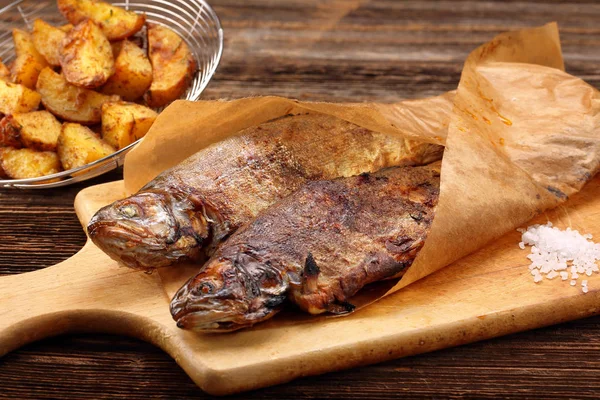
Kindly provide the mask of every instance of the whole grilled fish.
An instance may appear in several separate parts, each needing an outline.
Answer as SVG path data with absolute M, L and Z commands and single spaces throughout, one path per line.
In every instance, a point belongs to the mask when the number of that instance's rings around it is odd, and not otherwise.
M 373 174 L 364 174 L 354 177 L 308 183 L 301 189 L 262 212 L 256 219 L 232 235 L 217 251 L 196 276 L 190 279 L 176 294 L 171 303 L 171 313 L 180 328 L 208 331 L 230 331 L 246 327 L 272 317 L 288 299 L 303 310 L 313 314 L 328 312 L 337 314 L 351 312 L 354 307 L 346 301 L 368 283 L 400 276 L 411 264 L 423 245 L 432 222 L 439 195 L 439 164 L 421 167 L 390 168 Z
M 232 137 L 198 152 L 178 165 L 162 173 L 133 196 L 118 201 L 98 211 L 88 224 L 88 234 L 95 244 L 114 259 L 134 268 L 149 269 L 167 266 L 182 261 L 200 261 L 206 259 L 225 238 L 264 209 L 299 188 L 308 181 L 354 175 L 392 166 L 424 164 L 441 158 L 442 146 L 419 143 L 374 132 L 334 117 L 320 114 L 306 114 L 284 117 L 242 131 L 240 135 Z

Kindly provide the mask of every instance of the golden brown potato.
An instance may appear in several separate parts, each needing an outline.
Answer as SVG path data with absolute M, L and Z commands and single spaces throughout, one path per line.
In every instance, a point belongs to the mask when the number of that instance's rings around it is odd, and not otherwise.
M 66 35 L 66 33 L 63 29 L 52 26 L 40 19 L 35 19 L 33 25 L 33 30 L 32 32 L 33 42 L 37 51 L 44 57 L 48 64 L 55 66 L 60 66 L 60 50 L 62 46 L 62 42 Z
M 100 27 L 109 40 L 118 40 L 126 38 L 138 32 L 143 26 L 145 22 L 145 15 L 125 10 L 119 7 L 103 2 L 92 0 L 57 0 L 57 4 L 60 12 L 64 15 L 67 20 L 73 24 L 77 24 L 86 19 L 91 19 Z
M 195 60 L 184 40 L 174 32 L 168 28 L 154 24 L 148 24 L 148 37 L 149 55 L 153 70 L 153 79 L 149 90 L 145 95 L 145 99 L 148 105 L 152 107 L 161 107 L 181 97 L 185 92 L 197 68 Z
M 38 93 L 22 85 L 8 82 L 0 79 L 0 113 L 7 115 L 20 112 L 22 113 L 32 111 L 37 109 L 39 105 L 41 97 Z
M 40 75 L 37 84 L 37 90 L 41 96 L 41 100 L 45 107 L 56 116 L 69 121 L 87 124 L 94 124 L 101 121 L 101 106 L 104 102 L 121 100 L 118 96 L 109 96 L 101 94 L 91 90 L 80 88 L 67 82 L 64 77 L 56 73 L 50 68 L 45 68 Z
M 15 48 L 15 52 L 17 56 L 25 54 L 29 54 L 35 57 L 38 62 L 46 64 L 45 58 L 38 52 L 34 44 L 33 39 L 31 34 L 22 30 L 18 29 L 13 29 L 13 39 Z
M 36 111 L 27 113 L 16 113 L 12 115 L 5 116 L 0 123 L 0 128 L 4 131 L 4 136 L 7 138 L 11 137 L 18 140 L 22 146 L 34 149 L 40 151 L 56 151 L 57 145 L 57 140 L 61 130 L 61 124 L 52 114 L 47 111 Z M 14 147 L 22 147 L 18 146 L 11 145 Z M 3 134 L 3 133 L 0 133 L 0 138 Z
M 123 148 L 144 136 L 152 125 L 158 114 L 153 110 L 149 108 L 135 103 L 119 102 L 107 102 L 102 105 L 102 138 L 117 150 Z
M 15 51 L 17 56 L 11 69 L 13 83 L 22 84 L 30 89 L 34 89 L 40 72 L 44 68 L 48 65 L 45 58 L 38 52 L 34 44 L 32 37 L 29 33 L 18 29 L 13 29 L 13 38 L 15 46 Z
M 115 61 L 115 72 L 108 80 L 101 90 L 102 93 L 120 95 L 124 100 L 133 101 L 141 97 L 151 85 L 152 81 L 152 67 L 143 50 L 133 43 L 125 39 L 122 43 Z
M 113 153 L 116 150 L 106 143 L 87 127 L 74 123 L 64 123 L 58 139 L 58 153 L 62 166 L 66 170 L 82 166 L 107 156 Z
M 9 147 L 0 147 L 0 179 L 5 179 L 9 178 L 2 166 L 2 155 L 5 150 L 9 150 L 13 148 Z
M 17 57 L 12 65 L 12 80 L 14 83 L 21 84 L 30 89 L 35 89 L 35 87 L 41 70 L 46 67 L 38 62 L 32 55 L 25 54 Z
M 38 177 L 53 174 L 61 171 L 61 167 L 59 159 L 55 152 L 44 151 L 42 152 L 26 148 L 20 149 L 9 148 L 4 148 L 0 156 L 0 167 L 8 177 L 15 179 L 21 179 Z
M 68 32 L 62 42 L 62 46 L 59 58 L 62 69 L 62 73 L 67 81 L 75 85 L 89 89 L 93 89 L 103 85 L 114 72 L 114 63 L 112 51 L 109 41 L 95 23 L 89 19 L 76 26 Z
M 11 77 L 10 76 L 11 74 L 9 68 L 3 63 L 1 59 L 0 60 L 0 79 L 3 80 L 10 80 Z

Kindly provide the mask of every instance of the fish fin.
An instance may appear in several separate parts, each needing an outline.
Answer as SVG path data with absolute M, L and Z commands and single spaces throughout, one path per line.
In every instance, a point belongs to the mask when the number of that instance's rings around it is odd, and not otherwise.
M 305 261 L 305 263 L 302 280 L 302 291 L 304 294 L 316 292 L 318 289 L 318 278 L 320 271 L 320 269 L 314 259 L 313 255 L 309 252 Z
M 264 306 L 270 309 L 273 309 L 282 305 L 287 298 L 287 296 L 283 295 L 277 295 L 270 298 L 264 302 Z
M 327 312 L 338 315 L 346 314 L 350 313 L 354 311 L 356 307 L 352 304 L 348 302 L 344 301 L 341 302 L 337 301 L 336 302 L 328 304 L 326 307 Z

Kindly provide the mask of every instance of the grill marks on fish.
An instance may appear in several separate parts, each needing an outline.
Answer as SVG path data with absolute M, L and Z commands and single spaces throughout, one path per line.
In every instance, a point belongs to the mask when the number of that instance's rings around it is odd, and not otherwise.
M 253 299 L 251 309 L 258 315 L 270 317 L 279 309 L 269 309 L 273 303 L 278 308 L 283 294 L 304 311 L 314 314 L 328 312 L 337 314 L 350 312 L 354 308 L 347 300 L 369 283 L 402 275 L 411 264 L 424 244 L 432 222 L 439 195 L 439 164 L 422 167 L 389 168 L 376 173 L 332 180 L 311 182 L 263 212 L 253 221 L 233 234 L 219 249 L 196 278 L 192 278 L 172 301 L 173 318 L 186 320 L 186 314 L 195 313 L 182 327 L 201 330 L 206 329 L 204 314 L 211 308 L 203 306 L 204 297 L 187 298 L 184 294 L 207 279 L 219 279 L 213 272 L 217 266 L 224 269 L 229 266 L 239 272 L 253 289 L 247 296 Z M 228 330 L 249 326 L 259 321 L 238 315 L 235 323 L 227 325 Z M 257 301 L 256 286 L 261 290 Z M 212 305 L 220 299 L 212 297 Z M 212 324 L 210 330 L 220 330 Z
M 267 207 L 302 187 L 308 181 L 351 176 L 392 166 L 424 164 L 441 158 L 442 146 L 419 143 L 374 132 L 331 116 L 318 114 L 308 114 L 285 117 L 244 130 L 239 134 L 202 150 L 171 169 L 164 172 L 131 197 L 104 208 L 92 219 L 88 231 L 93 241 L 112 257 L 131 267 L 146 269 L 167 266 L 188 259 L 200 261 L 211 255 L 224 239 Z M 134 202 L 138 197 L 137 205 L 147 213 L 130 217 L 119 211 L 123 204 Z M 152 227 L 167 220 L 171 221 L 171 226 L 165 226 L 165 235 Z M 157 197 L 150 204 L 144 194 L 151 192 Z

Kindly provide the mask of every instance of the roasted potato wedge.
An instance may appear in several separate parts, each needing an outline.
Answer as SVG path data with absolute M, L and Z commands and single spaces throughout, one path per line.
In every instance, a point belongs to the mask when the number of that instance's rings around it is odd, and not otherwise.
M 7 115 L 21 112 L 22 113 L 32 111 L 37 109 L 39 105 L 41 97 L 38 93 L 28 88 L 23 85 L 7 82 L 3 80 L 0 80 L 0 113 Z
M 61 28 L 58 28 L 48 24 L 40 19 L 35 19 L 33 25 L 32 38 L 36 49 L 45 59 L 47 63 L 53 66 L 60 66 L 60 50 L 62 47 L 62 42 L 66 35 L 66 31 Z M 69 25 L 69 30 L 73 26 Z
M 58 157 L 55 152 L 44 151 L 42 152 L 27 148 L 17 149 L 6 147 L 0 154 L 0 167 L 9 178 L 16 179 L 21 179 L 38 177 L 57 173 L 61 171 L 61 165 Z
M 16 57 L 26 54 L 32 55 L 39 63 L 47 64 L 45 59 L 37 50 L 34 44 L 33 39 L 31 34 L 22 30 L 18 29 L 13 29 L 13 38 L 15 49 Z
M 17 56 L 11 68 L 12 81 L 18 84 L 22 84 L 30 89 L 34 89 L 40 72 L 44 68 L 48 65 L 45 58 L 38 52 L 34 44 L 32 37 L 29 33 L 18 29 L 13 29 L 13 38 L 15 46 L 15 51 Z
M 67 33 L 63 41 L 59 59 L 63 74 L 66 80 L 74 85 L 90 89 L 96 88 L 104 84 L 114 72 L 114 60 L 110 43 L 97 25 L 92 20 L 87 20 L 77 25 Z
M 34 149 L 40 151 L 56 151 L 57 147 L 57 140 L 61 130 L 61 124 L 49 111 L 37 111 L 26 113 L 17 113 L 5 116 L 0 123 L 0 128 L 4 133 L 0 133 L 0 137 L 17 139 L 22 146 Z M 22 147 L 18 146 L 11 145 L 14 147 Z
M 107 3 L 93 0 L 57 0 L 57 5 L 59 10 L 71 24 L 78 24 L 86 19 L 91 19 L 100 27 L 108 39 L 112 41 L 117 40 L 124 39 L 138 32 L 143 26 L 145 22 L 145 15 L 135 13 Z
M 102 105 L 102 138 L 109 144 L 117 149 L 123 148 L 144 136 L 152 125 L 158 114 L 153 110 L 149 108 L 135 103 L 119 102 L 107 102 Z
M 87 127 L 74 123 L 64 123 L 58 139 L 58 153 L 62 167 L 66 170 L 82 166 L 114 153 L 115 149 L 101 139 Z
M 17 57 L 13 63 L 11 68 L 12 70 L 12 80 L 14 83 L 21 84 L 30 89 L 35 89 L 38 77 L 41 71 L 48 64 L 41 64 L 31 55 L 26 54 Z
M 124 100 L 133 101 L 141 97 L 151 85 L 152 81 L 152 67 L 143 50 L 133 43 L 125 39 L 120 46 L 120 49 L 115 60 L 115 71 L 102 88 L 101 92 L 107 94 L 112 94 L 121 96 Z
M 65 78 L 55 72 L 50 68 L 45 68 L 40 75 L 37 84 L 37 90 L 41 96 L 41 100 L 45 107 L 55 115 L 65 120 L 85 124 L 94 124 L 101 121 L 101 105 L 108 101 L 117 101 L 121 99 L 117 96 L 110 96 L 101 94 L 91 90 L 80 88 L 67 82 Z
M 181 97 L 185 92 L 197 68 L 196 62 L 185 41 L 178 35 L 170 29 L 156 24 L 148 24 L 148 37 L 149 55 L 153 71 L 153 79 L 150 88 L 144 97 L 148 105 L 152 107 L 161 107 Z

